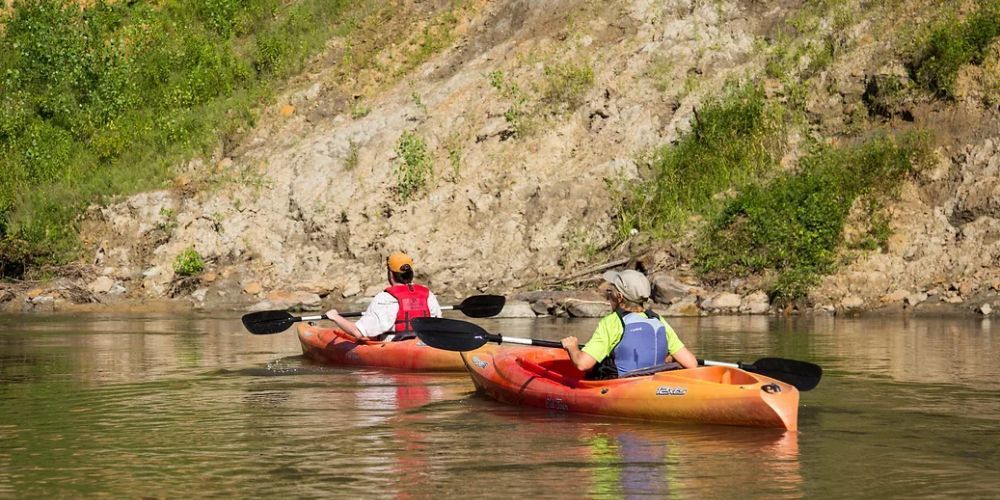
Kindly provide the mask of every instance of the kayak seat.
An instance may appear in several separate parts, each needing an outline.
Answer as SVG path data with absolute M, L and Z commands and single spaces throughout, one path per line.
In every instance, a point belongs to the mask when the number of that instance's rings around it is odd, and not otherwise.
M 546 361 L 544 366 L 523 358 L 517 358 L 517 362 L 523 369 L 540 377 L 571 387 L 576 387 L 579 383 L 583 375 L 569 360 L 560 360 Z
M 711 366 L 707 367 L 701 367 L 694 369 L 680 370 L 662 374 L 665 377 L 676 377 L 697 380 L 702 380 L 707 382 L 731 385 L 752 385 L 760 382 L 757 378 L 746 372 L 722 366 Z

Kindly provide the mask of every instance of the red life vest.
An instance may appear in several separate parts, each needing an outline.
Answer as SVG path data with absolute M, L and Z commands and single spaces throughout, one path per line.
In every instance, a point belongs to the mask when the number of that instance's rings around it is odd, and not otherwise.
M 403 284 L 398 284 L 393 286 L 386 288 L 384 292 L 388 293 L 397 300 L 399 307 L 394 325 L 393 332 L 412 332 L 412 327 L 410 324 L 410 320 L 417 318 L 430 316 L 430 311 L 428 305 L 429 289 L 421 285 Z

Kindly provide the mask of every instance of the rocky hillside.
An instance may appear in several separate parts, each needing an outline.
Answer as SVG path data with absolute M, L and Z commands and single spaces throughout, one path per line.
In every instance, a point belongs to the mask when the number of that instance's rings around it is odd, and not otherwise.
M 88 209 L 81 234 L 89 250 L 73 276 L 28 290 L 1 292 L 11 309 L 57 306 L 71 302 L 124 302 L 169 297 L 207 308 L 306 304 L 360 302 L 384 286 L 383 260 L 388 251 L 403 250 L 414 256 L 419 277 L 448 299 L 478 292 L 520 294 L 539 313 L 590 315 L 586 294 L 551 291 L 587 289 L 605 266 L 637 266 L 656 276 L 658 300 L 675 315 L 738 311 L 758 313 L 814 309 L 834 311 L 882 307 L 930 308 L 939 303 L 988 314 L 1000 288 L 1000 115 L 995 94 L 1000 46 L 994 41 L 986 61 L 961 68 L 954 94 L 945 97 L 928 90 L 889 95 L 876 84 L 916 87 L 907 65 L 920 31 L 941 17 L 942 2 L 752 2 L 679 0 L 649 1 L 470 0 L 402 3 L 406 15 L 372 21 L 368 29 L 399 36 L 373 37 L 366 61 L 345 72 L 346 40 L 332 39 L 305 72 L 287 83 L 287 92 L 261 110 L 258 126 L 238 144 L 220 144 L 215 153 L 178 166 L 172 187 Z M 765 275 L 707 278 L 691 263 L 701 220 L 697 214 L 669 236 L 621 230 L 622 188 L 651 180 L 648 157 L 689 134 L 705 102 L 726 92 L 727 83 L 758 83 L 769 101 L 790 109 L 778 164 L 791 173 L 814 144 L 853 144 L 877 131 L 924 131 L 930 138 L 930 160 L 904 180 L 886 208 L 887 240 L 875 248 L 839 248 L 838 266 L 802 299 L 781 308 L 769 304 Z M 900 17 L 915 21 L 899 27 Z

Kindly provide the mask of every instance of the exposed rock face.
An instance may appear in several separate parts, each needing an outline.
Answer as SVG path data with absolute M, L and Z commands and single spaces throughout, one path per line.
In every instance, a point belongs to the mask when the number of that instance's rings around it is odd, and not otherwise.
M 205 163 L 194 161 L 184 169 L 185 189 L 141 194 L 117 204 L 92 211 L 88 231 L 94 241 L 107 241 L 101 252 L 103 265 L 130 265 L 148 270 L 134 289 L 149 296 L 161 296 L 172 289 L 174 258 L 191 246 L 212 266 L 238 265 L 266 291 L 292 288 L 303 277 L 323 279 L 333 292 L 347 298 L 384 283 L 383 258 L 397 248 L 415 257 L 418 279 L 436 289 L 462 294 L 485 291 L 506 292 L 555 278 L 582 263 L 583 246 L 605 246 L 614 233 L 609 215 L 614 206 L 604 179 L 637 176 L 633 159 L 637 153 L 673 140 L 688 124 L 700 97 L 719 87 L 728 73 L 739 70 L 753 48 L 754 30 L 736 3 L 630 2 L 587 10 L 587 23 L 574 25 L 584 36 L 564 39 L 565 14 L 580 7 L 572 1 L 526 2 L 502 1 L 488 4 L 471 24 L 461 49 L 447 51 L 370 103 L 370 112 L 361 118 L 340 114 L 313 121 L 297 110 L 339 96 L 325 95 L 322 72 L 264 114 L 261 128 L 232 155 Z M 497 70 L 524 85 L 542 80 L 543 65 L 582 60 L 593 69 L 594 83 L 583 93 L 581 106 L 555 105 L 534 115 L 535 131 L 513 138 L 504 114 L 511 102 L 492 87 L 486 75 Z M 412 201 L 400 202 L 394 196 L 395 171 L 401 164 L 396 147 L 402 132 L 411 132 L 424 139 L 435 171 L 425 191 Z M 651 63 L 670 60 L 670 79 L 682 79 L 693 71 L 703 76 L 704 85 L 687 92 L 678 87 L 661 93 L 647 74 Z M 539 65 L 526 65 L 521 61 L 529 53 L 540 59 Z
M 834 275 L 828 277 L 812 295 L 814 302 L 845 302 L 853 304 L 859 299 L 864 304 L 916 307 L 932 301 L 959 304 L 979 295 L 997 294 L 990 285 L 1000 278 L 1000 135 L 963 148 L 949 158 L 943 157 L 940 164 L 922 173 L 918 180 L 904 186 L 900 202 L 893 209 L 893 233 L 886 253 L 874 253 L 863 256 Z
M 276 291 L 311 294 L 307 297 L 270 296 L 256 308 L 321 307 L 320 300 L 363 302 L 385 286 L 384 257 L 399 249 L 414 256 L 417 279 L 441 295 L 458 296 L 535 289 L 593 264 L 593 250 L 612 247 L 616 202 L 605 181 L 612 179 L 640 180 L 636 156 L 676 139 L 689 128 L 697 105 L 730 78 L 758 73 L 765 60 L 753 44 L 782 11 L 781 6 L 747 14 L 757 2 L 696 2 L 691 0 L 598 2 L 504 0 L 484 3 L 475 18 L 463 20 L 457 45 L 426 62 L 402 81 L 366 101 L 369 113 L 352 117 L 329 82 L 332 68 L 314 68 L 262 115 L 258 129 L 238 148 L 181 167 L 175 189 L 140 194 L 109 206 L 92 208 L 84 224 L 93 252 L 87 263 L 116 270 L 90 289 L 102 297 L 118 293 L 143 298 L 180 295 L 201 307 L 247 306 Z M 809 298 L 825 310 L 886 306 L 916 308 L 939 301 L 971 309 L 984 294 L 996 296 L 1000 273 L 1000 129 L 970 145 L 943 154 L 941 163 L 904 188 L 900 202 L 893 206 L 893 232 L 887 252 L 867 254 L 825 279 Z M 490 83 L 494 72 L 530 91 L 544 82 L 546 65 L 584 61 L 593 71 L 593 83 L 583 90 L 579 105 L 545 103 L 535 94 L 531 132 L 519 133 L 509 117 L 512 101 Z M 751 286 L 704 291 L 665 272 L 653 276 L 654 298 L 669 315 L 772 312 L 766 295 Z M 865 67 L 876 50 L 862 44 L 840 66 L 829 70 L 828 84 L 844 90 L 830 102 L 809 102 L 808 111 L 821 119 L 820 129 L 841 126 L 865 93 Z M 395 177 L 404 162 L 397 150 L 404 131 L 423 139 L 433 171 L 425 188 L 411 200 L 399 200 Z M 600 315 L 607 310 L 598 297 L 567 298 L 555 293 L 527 300 L 517 314 Z M 175 258 L 188 247 L 202 255 L 212 277 L 181 278 L 174 271 Z M 48 303 L 44 293 L 24 303 Z M 897 67 L 888 76 L 906 78 Z

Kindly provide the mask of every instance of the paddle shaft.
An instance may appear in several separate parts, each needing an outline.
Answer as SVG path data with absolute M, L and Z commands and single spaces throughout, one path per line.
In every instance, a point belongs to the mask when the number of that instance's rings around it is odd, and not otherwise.
M 561 342 L 534 339 L 511 337 L 505 337 L 499 334 L 490 334 L 486 336 L 486 340 L 500 344 L 505 343 L 536 346 L 540 347 L 563 348 Z M 743 363 L 732 363 L 708 360 L 698 359 L 698 364 L 702 366 L 721 366 L 733 368 L 744 369 L 751 366 Z M 581 349 L 584 346 L 580 345 Z
M 540 347 L 563 348 L 562 342 L 523 338 L 511 337 L 505 337 L 499 334 L 487 334 L 486 340 L 500 344 L 505 343 L 536 346 Z M 698 359 L 698 364 L 702 366 L 721 366 L 733 368 L 744 369 L 752 367 L 752 364 L 734 363 Z M 581 343 L 580 348 L 584 347 Z
M 715 361 L 709 360 L 697 359 L 699 366 L 720 366 L 733 368 L 744 369 L 745 364 L 741 363 L 734 363 Z
M 561 342 L 525 338 L 509 337 L 505 337 L 499 334 L 487 334 L 485 340 L 499 344 L 505 343 L 543 347 L 556 348 L 563 348 Z M 581 349 L 584 345 L 580 345 Z
M 331 319 L 324 315 L 320 315 L 318 316 L 314 316 L 292 317 L 287 321 L 296 322 L 309 321 L 324 320 Z M 359 317 L 363 315 L 363 312 L 349 312 L 345 313 L 341 313 L 340 316 L 345 318 L 350 317 Z M 443 311 L 450 310 L 454 310 L 456 306 L 442 306 L 440 309 Z

